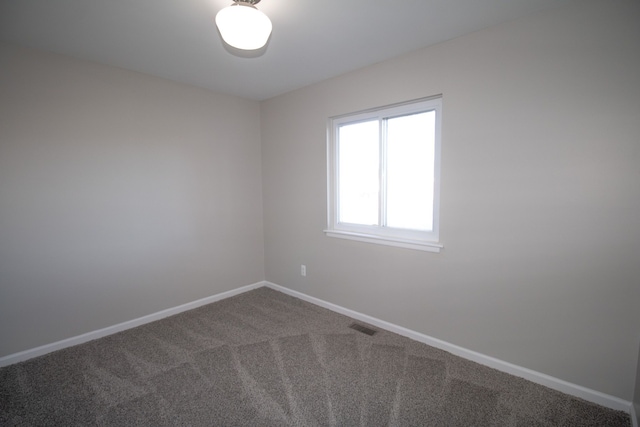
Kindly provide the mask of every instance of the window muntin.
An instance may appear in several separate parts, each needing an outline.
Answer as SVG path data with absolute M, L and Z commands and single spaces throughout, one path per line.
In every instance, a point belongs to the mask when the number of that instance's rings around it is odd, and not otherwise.
M 329 122 L 328 160 L 329 194 L 328 225 L 327 234 L 333 237 L 341 237 L 439 252 L 439 162 L 440 148 L 441 98 L 437 97 L 333 118 Z

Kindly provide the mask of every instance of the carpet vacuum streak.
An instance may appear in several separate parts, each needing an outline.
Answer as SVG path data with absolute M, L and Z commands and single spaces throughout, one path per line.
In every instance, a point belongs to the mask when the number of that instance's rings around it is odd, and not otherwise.
M 352 319 L 267 288 L 260 288 L 240 295 L 113 335 L 0 369 L 0 426 L 398 426 L 631 426 L 630 417 L 626 413 L 605 408 L 475 363 L 384 330 L 370 336 L 350 329 Z

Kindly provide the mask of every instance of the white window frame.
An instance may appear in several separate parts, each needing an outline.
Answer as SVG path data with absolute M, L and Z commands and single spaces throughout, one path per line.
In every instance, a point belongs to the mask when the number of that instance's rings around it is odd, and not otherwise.
M 400 247 L 439 253 L 443 247 L 439 242 L 440 212 L 440 163 L 441 141 L 442 105 L 442 96 L 435 96 L 349 114 L 329 118 L 327 132 L 327 150 L 328 220 L 327 229 L 323 231 L 327 236 Z M 435 111 L 434 179 L 433 212 L 433 231 L 408 230 L 393 228 L 384 226 L 348 224 L 338 222 L 338 167 L 339 163 L 338 154 L 338 133 L 340 126 L 364 121 L 375 120 L 381 121 L 385 119 L 411 114 L 421 113 L 428 111 Z

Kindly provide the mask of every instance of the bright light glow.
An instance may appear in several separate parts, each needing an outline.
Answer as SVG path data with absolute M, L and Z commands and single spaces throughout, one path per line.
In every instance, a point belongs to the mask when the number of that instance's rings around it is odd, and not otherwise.
M 377 120 L 340 126 L 338 139 L 339 143 L 338 150 L 339 161 L 338 182 L 339 203 L 338 222 L 347 223 L 365 225 L 378 225 L 379 219 L 379 125 Z
M 328 220 L 325 232 L 327 236 L 439 253 L 442 246 L 439 242 L 440 160 L 442 99 L 438 96 L 333 117 L 328 120 L 327 160 Z
M 338 128 L 338 222 L 361 225 L 375 225 L 407 230 L 432 231 L 433 226 L 435 159 L 435 127 L 436 111 L 431 111 L 388 118 L 381 121 L 375 120 L 345 124 Z M 381 188 L 384 188 L 384 200 L 381 200 Z M 381 156 L 386 156 L 383 166 L 381 164 Z M 384 123 L 381 134 L 380 123 Z
M 387 226 L 397 228 L 429 231 L 433 230 L 434 169 L 435 124 L 435 110 L 422 113 L 387 119 Z
M 218 12 L 215 21 L 223 39 L 226 43 L 233 47 L 244 50 L 254 50 L 263 47 L 267 42 L 272 30 L 272 23 L 266 15 L 251 5 L 246 5 L 234 3 Z

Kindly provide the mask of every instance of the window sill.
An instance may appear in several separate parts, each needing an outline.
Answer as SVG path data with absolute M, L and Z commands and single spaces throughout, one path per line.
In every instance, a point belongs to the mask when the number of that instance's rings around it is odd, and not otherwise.
M 418 250 L 435 253 L 440 253 L 443 248 L 443 245 L 433 242 L 427 242 L 405 239 L 389 237 L 385 237 L 339 230 L 323 230 L 328 237 L 333 237 L 370 243 L 391 246 L 402 247 L 402 248 Z

